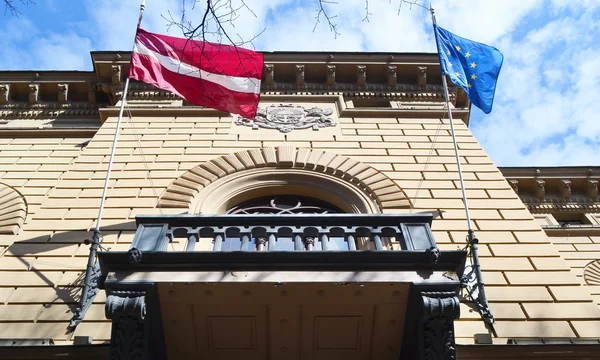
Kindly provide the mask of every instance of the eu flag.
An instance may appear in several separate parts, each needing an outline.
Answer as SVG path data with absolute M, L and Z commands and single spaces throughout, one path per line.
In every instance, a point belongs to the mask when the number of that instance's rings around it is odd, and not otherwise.
M 464 89 L 472 103 L 487 114 L 491 112 L 494 98 L 496 84 L 503 61 L 503 56 L 501 52 L 493 47 L 463 38 L 435 25 L 436 39 L 440 61 L 442 75 L 448 75 L 454 84 Z

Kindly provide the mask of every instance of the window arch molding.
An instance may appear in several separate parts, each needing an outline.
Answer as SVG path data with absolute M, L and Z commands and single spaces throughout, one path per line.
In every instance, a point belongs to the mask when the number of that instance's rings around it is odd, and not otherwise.
M 0 183 L 0 234 L 10 234 L 12 235 L 17 234 L 23 225 L 27 215 L 27 205 L 23 196 L 15 189 L 3 183 Z
M 200 164 L 183 174 L 169 185 L 159 200 L 158 206 L 162 208 L 187 208 L 190 213 L 223 213 L 226 207 L 256 197 L 272 194 L 294 193 L 298 195 L 306 194 L 331 203 L 348 212 L 378 213 L 391 209 L 409 209 L 411 204 L 402 189 L 382 172 L 370 166 L 347 157 L 324 151 L 286 146 L 247 150 L 219 157 Z
M 375 201 L 358 188 L 327 174 L 319 174 L 301 169 L 290 169 L 262 168 L 239 172 L 220 179 L 206 187 L 194 200 L 192 204 L 192 213 L 215 214 L 222 214 L 232 207 L 249 200 L 266 196 L 291 194 L 312 197 L 329 203 L 348 213 L 380 213 L 381 209 Z

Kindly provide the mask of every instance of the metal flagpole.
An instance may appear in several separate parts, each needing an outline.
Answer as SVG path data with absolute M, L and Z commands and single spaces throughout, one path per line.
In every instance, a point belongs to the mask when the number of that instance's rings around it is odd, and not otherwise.
M 450 123 L 451 132 L 453 143 L 462 197 L 465 209 L 468 233 L 468 244 L 470 247 L 473 262 L 472 267 L 476 277 L 476 283 L 478 291 L 478 296 L 476 301 L 478 301 L 482 316 L 487 323 L 494 324 L 494 318 L 486 298 L 478 254 L 478 240 L 472 227 L 467 197 L 465 189 L 463 176 L 460 159 L 459 150 L 457 143 L 450 104 L 446 75 L 442 72 L 441 74 L 444 94 L 448 116 Z M 436 24 L 436 20 L 433 7 L 430 6 L 430 10 L 434 29 L 434 34 L 436 42 L 436 47 L 439 54 L 440 49 L 438 43 L 437 33 L 435 30 Z M 440 62 L 440 67 L 442 66 Z
M 83 288 L 79 306 L 71 320 L 70 327 L 74 328 L 82 321 L 86 311 L 98 291 L 97 277 L 99 275 L 96 262 L 96 254 L 101 240 L 100 229 L 103 212 L 115 154 L 119 136 L 119 132 L 124 111 L 130 79 L 127 77 L 125 83 L 113 141 L 102 196 L 95 228 L 92 235 L 90 250 L 86 270 Z M 145 0 L 141 0 L 139 16 L 136 29 L 140 27 L 145 9 Z M 135 39 L 132 51 L 133 52 L 135 45 Z

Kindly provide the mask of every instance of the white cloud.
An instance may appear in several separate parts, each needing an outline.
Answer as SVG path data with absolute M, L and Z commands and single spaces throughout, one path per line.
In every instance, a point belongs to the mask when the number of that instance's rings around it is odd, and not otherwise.
M 561 12 L 556 9 L 561 6 L 570 6 L 569 3 L 553 2 L 556 19 L 531 27 L 523 37 L 507 34 L 499 42 L 505 54 L 505 65 L 501 73 L 494 111 L 488 116 L 473 116 L 481 120 L 473 122 L 472 129 L 497 164 L 504 165 L 598 165 L 597 151 L 600 147 L 600 122 L 596 119 L 600 108 L 600 76 L 597 71 L 600 66 L 600 47 L 590 35 L 597 32 L 598 28 L 593 15 L 598 9 L 599 3 L 594 10 L 591 3 L 587 3 L 588 9 L 565 9 Z
M 0 54 L 0 66 L 4 69 L 9 69 L 13 70 L 20 69 L 58 70 L 76 70 L 89 68 L 91 40 L 70 31 L 60 34 L 52 32 L 45 32 L 30 21 L 23 17 L 9 19 L 0 29 L 0 46 L 2 50 Z
M 463 0 L 436 2 L 436 14 L 439 25 L 461 36 L 495 46 L 503 52 L 505 57 L 492 114 L 486 115 L 474 108 L 471 123 L 472 129 L 494 161 L 500 165 L 553 165 L 598 164 L 597 154 L 600 149 L 600 91 L 600 46 L 593 36 L 600 31 L 600 2 L 596 0 L 514 0 L 496 1 Z M 253 12 L 241 9 L 233 27 L 226 25 L 229 33 L 237 40 L 237 34 L 246 39 L 266 29 L 254 43 L 258 49 L 268 51 L 339 51 L 430 52 L 435 50 L 429 12 L 419 7 L 404 5 L 401 12 L 397 13 L 399 1 L 369 1 L 369 21 L 365 21 L 365 0 L 347 0 L 326 6 L 341 35 L 336 39 L 323 18 L 314 31 L 317 1 L 245 0 Z M 90 69 L 89 50 L 130 50 L 140 7 L 138 0 L 84 0 L 88 18 L 77 24 L 67 24 L 60 33 L 44 30 L 22 17 L 12 18 L 0 25 L 0 67 L 6 69 Z M 142 27 L 151 31 L 180 36 L 181 32 L 175 28 L 167 30 L 165 18 L 169 10 L 177 14 L 182 0 L 147 1 Z M 186 11 L 189 20 L 197 24 L 203 14 L 203 8 Z

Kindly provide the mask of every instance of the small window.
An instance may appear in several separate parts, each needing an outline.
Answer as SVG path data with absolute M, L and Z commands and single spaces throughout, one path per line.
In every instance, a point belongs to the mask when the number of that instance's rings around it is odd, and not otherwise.
M 590 221 L 585 215 L 584 213 L 561 213 L 557 214 L 553 214 L 553 216 L 561 227 L 577 227 L 589 225 L 593 225 Z
M 352 101 L 354 108 L 391 108 L 391 104 L 389 100 L 375 99 L 354 99 L 356 100 L 352 100 Z

